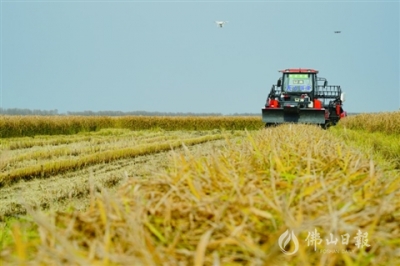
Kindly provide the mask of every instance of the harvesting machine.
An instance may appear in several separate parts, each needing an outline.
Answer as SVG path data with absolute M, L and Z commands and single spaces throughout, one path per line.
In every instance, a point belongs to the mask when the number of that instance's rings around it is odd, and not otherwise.
M 328 82 L 325 78 L 317 77 L 318 71 L 313 69 L 308 69 L 300 68 L 298 69 L 289 69 L 281 70 L 282 77 L 278 79 L 277 84 L 273 85 L 267 99 L 265 106 L 262 110 L 262 120 L 266 126 L 284 123 L 300 123 L 321 125 L 325 128 L 329 126 L 334 125 L 343 117 L 347 115 L 342 107 L 344 100 L 344 94 L 339 86 L 328 86 Z

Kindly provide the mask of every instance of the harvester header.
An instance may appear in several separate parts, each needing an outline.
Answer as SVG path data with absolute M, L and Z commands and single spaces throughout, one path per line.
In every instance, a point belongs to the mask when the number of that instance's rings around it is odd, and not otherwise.
M 346 112 L 344 112 L 342 107 L 344 99 L 344 95 L 340 87 L 336 85 L 332 86 L 328 86 L 328 81 L 324 78 L 317 77 L 319 70 L 304 68 L 292 68 L 278 71 L 283 74 L 278 80 L 276 85 L 273 85 L 267 99 L 265 106 L 262 110 L 262 118 L 266 126 L 283 123 L 298 123 L 317 124 L 325 127 L 336 124 L 342 117 L 346 116 Z

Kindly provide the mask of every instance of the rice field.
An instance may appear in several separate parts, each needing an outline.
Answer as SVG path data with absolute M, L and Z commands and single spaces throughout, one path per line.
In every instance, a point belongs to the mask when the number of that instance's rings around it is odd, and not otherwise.
M 89 116 L 8 116 L 0 115 L 0 138 L 21 137 L 43 135 L 68 135 L 83 132 L 88 132 L 97 131 L 101 129 L 114 128 L 137 130 L 147 130 L 160 129 L 169 131 L 182 130 L 209 130 L 218 129 L 241 130 L 251 130 L 264 128 L 260 117 L 250 117 L 246 116 L 242 117 L 216 116 L 205 117 L 189 116 L 185 117 L 139 116 L 123 116 L 119 117 Z
M 363 130 L 369 132 L 380 132 L 388 134 L 400 134 L 400 111 L 395 112 L 385 112 L 373 114 L 365 113 L 354 116 L 350 116 L 345 119 L 341 121 L 341 125 L 352 129 Z
M 221 123 L 200 126 L 205 130 L 197 130 L 187 127 L 180 130 L 154 124 L 145 129 L 135 130 L 126 123 L 117 127 L 81 131 L 75 134 L 26 135 L 1 139 L 1 166 L 0 189 L 6 197 L 0 197 L 0 261 L 5 265 L 21 264 L 26 265 L 400 265 L 400 136 L 391 113 L 384 117 L 371 115 L 369 122 L 392 121 L 385 126 L 375 127 L 360 121 L 364 115 L 345 118 L 337 126 L 326 130 L 310 125 L 284 125 L 265 129 L 254 124 L 238 119 L 238 125 L 220 127 Z M 197 127 L 206 122 L 199 120 Z

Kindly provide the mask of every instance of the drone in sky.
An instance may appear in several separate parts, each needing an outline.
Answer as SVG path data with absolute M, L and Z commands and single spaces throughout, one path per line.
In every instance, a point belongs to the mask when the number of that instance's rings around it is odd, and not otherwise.
M 341 31 L 334 31 L 335 34 L 337 34 L 341 33 Z
M 228 23 L 228 21 L 215 21 L 215 22 L 221 29 L 223 27 L 225 23 Z

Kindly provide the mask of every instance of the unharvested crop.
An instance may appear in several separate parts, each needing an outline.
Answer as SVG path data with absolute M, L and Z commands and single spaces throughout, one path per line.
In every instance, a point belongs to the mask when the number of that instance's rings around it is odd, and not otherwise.
M 364 129 L 363 130 L 349 129 L 348 128 L 344 129 L 339 127 L 332 130 L 331 131 L 345 142 L 346 144 L 356 146 L 362 150 L 363 150 L 366 155 L 378 162 L 382 165 L 386 165 L 390 168 L 396 170 L 400 170 L 400 134 L 388 134 L 384 132 L 376 130 L 372 132 L 370 132 Z
M 371 113 L 365 113 L 353 116 L 349 116 L 344 119 L 340 120 L 339 125 L 351 129 L 360 130 L 364 130 L 368 132 L 380 132 L 388 134 L 400 134 L 400 111 L 395 112 L 391 112 Z
M 246 129 L 250 130 L 263 128 L 263 124 L 259 117 L 238 117 L 234 116 L 230 117 L 219 116 L 215 117 L 189 117 L 168 117 L 156 116 L 152 117 L 144 116 L 128 116 L 114 117 L 98 116 L 94 117 L 78 116 L 0 116 L 0 138 L 18 137 L 44 135 L 75 134 L 81 132 L 89 132 L 109 128 L 120 128 L 134 130 L 142 130 L 159 129 L 171 131 L 174 130 L 211 130 L 215 129 L 238 130 L 242 130 Z

